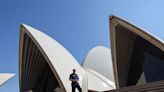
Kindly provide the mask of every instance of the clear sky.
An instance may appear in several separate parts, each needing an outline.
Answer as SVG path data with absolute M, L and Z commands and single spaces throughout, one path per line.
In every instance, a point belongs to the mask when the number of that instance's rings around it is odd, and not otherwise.
M 149 32 L 162 39 L 164 39 L 164 0 L 0 0 L 0 71 L 1 73 L 5 72 L 14 73 L 17 75 L 7 83 L 0 88 L 0 92 L 19 92 L 18 69 L 18 59 L 19 37 L 19 32 L 20 24 L 24 23 L 40 30 L 49 35 L 55 39 L 59 42 L 68 50 L 69 50 L 78 61 L 81 64 L 86 55 L 90 49 L 98 45 L 101 45 L 109 47 L 109 21 L 108 16 L 112 14 L 116 15 L 125 19 L 132 23 L 133 23 L 143 28 Z

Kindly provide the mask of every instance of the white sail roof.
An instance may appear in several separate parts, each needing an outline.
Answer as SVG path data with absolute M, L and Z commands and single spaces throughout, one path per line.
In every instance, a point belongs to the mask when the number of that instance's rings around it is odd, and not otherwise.
M 0 86 L 1 86 L 5 83 L 10 79 L 15 76 L 15 74 L 5 73 L 0 73 Z
M 113 67 L 111 57 L 111 52 L 109 48 L 102 46 L 98 46 L 96 47 L 95 47 L 91 50 L 89 52 L 86 57 L 82 66 L 87 72 L 88 76 L 88 89 L 93 90 L 103 91 L 115 89 L 115 84 L 114 80 Z M 97 83 L 99 84 L 94 84 Z
M 85 71 L 83 69 L 73 56 L 59 43 L 47 35 L 27 25 L 23 24 L 22 24 L 21 28 L 20 49 L 20 68 L 22 67 L 22 63 L 25 63 L 23 62 L 22 61 L 22 56 L 23 38 L 24 34 L 27 34 L 37 46 L 51 68 L 55 70 L 52 70 L 56 76 L 59 82 L 60 86 L 62 86 L 64 90 L 67 90 L 67 92 L 71 92 L 71 85 L 70 87 L 71 82 L 69 80 L 69 76 L 71 72 L 72 74 L 72 69 L 74 69 L 75 68 L 77 72 L 80 77 L 81 78 L 79 82 L 82 87 L 84 91 L 87 90 L 87 79 L 85 79 Z M 20 86 L 22 82 L 20 80 Z M 21 73 L 25 72 L 26 71 L 22 71 Z M 21 75 L 20 73 L 20 77 L 21 79 Z M 20 70 L 22 70 L 21 68 Z

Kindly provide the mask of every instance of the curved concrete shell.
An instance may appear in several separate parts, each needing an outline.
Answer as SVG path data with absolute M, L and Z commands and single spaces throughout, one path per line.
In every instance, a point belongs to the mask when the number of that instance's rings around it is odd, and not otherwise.
M 7 82 L 7 81 L 15 76 L 15 74 L 5 73 L 0 73 L 0 86 L 1 86 Z
M 71 88 L 69 78 L 70 73 L 72 73 L 72 69 L 75 68 L 80 78 L 79 82 L 82 88 L 83 92 L 87 92 L 87 77 L 85 72 L 72 55 L 61 45 L 50 37 L 43 33 L 39 31 L 38 30 L 24 24 L 22 24 L 20 30 L 20 38 L 19 57 L 19 64 L 20 80 L 20 92 L 25 92 L 29 90 L 33 90 L 35 92 L 50 92 L 54 91 L 61 92 L 71 92 Z
M 40 92 L 71 92 L 71 83 L 69 80 L 69 76 L 73 69 L 75 68 L 80 78 L 79 83 L 82 88 L 83 92 L 88 92 L 99 91 L 97 92 L 107 91 L 122 87 L 134 85 L 140 85 L 151 82 L 155 81 L 164 80 L 164 42 L 151 34 L 115 16 L 111 16 L 110 20 L 110 24 L 111 50 L 108 48 L 102 46 L 98 46 L 94 48 L 89 52 L 84 61 L 82 68 L 78 63 L 72 55 L 59 43 L 50 37 L 43 33 L 29 26 L 22 24 L 20 29 L 19 60 L 19 69 L 20 91 L 23 92 L 29 91 Z M 160 76 L 157 75 L 160 74 Z
M 93 90 L 101 91 L 105 91 L 115 89 L 115 84 L 114 80 L 113 67 L 111 57 L 111 52 L 109 48 L 102 46 L 98 46 L 96 47 L 91 50 L 90 50 L 85 59 L 82 65 L 83 68 L 87 71 L 88 75 L 88 89 Z M 96 82 L 99 80 L 97 79 L 93 77 L 92 76 L 91 78 L 92 74 L 98 77 L 99 79 L 100 77 L 101 82 Z M 99 85 L 95 85 L 95 83 L 99 83 Z
M 144 84 L 150 82 L 162 80 L 164 79 L 164 73 L 160 70 L 163 70 L 164 64 L 163 65 L 164 57 L 164 42 L 158 38 L 147 32 L 125 21 L 120 18 L 115 16 L 111 16 L 110 19 L 110 31 L 112 58 L 114 70 L 115 79 L 117 86 L 117 88 L 126 86 L 135 85 L 139 85 Z M 159 78 L 158 76 L 159 72 L 161 74 Z
M 115 84 L 110 80 L 105 77 L 97 72 L 93 70 L 88 68 L 84 68 L 87 73 L 88 79 L 88 91 L 91 92 L 103 92 L 115 89 Z

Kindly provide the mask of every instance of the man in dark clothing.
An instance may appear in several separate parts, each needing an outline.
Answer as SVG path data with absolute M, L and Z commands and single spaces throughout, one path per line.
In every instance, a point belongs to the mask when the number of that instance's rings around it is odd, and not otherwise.
M 72 92 L 75 92 L 76 87 L 77 88 L 79 92 L 82 92 L 81 88 L 78 82 L 79 80 L 79 78 L 77 74 L 76 75 L 76 71 L 77 70 L 73 69 L 73 73 L 71 74 L 70 75 L 69 80 L 73 82 L 71 84 L 72 88 Z

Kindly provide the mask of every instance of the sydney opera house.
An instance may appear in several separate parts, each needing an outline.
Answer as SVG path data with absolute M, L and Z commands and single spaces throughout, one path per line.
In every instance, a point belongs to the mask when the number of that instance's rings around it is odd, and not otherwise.
M 90 50 L 84 60 L 83 64 L 81 66 L 76 60 L 62 45 L 52 38 L 41 32 L 27 25 L 23 24 L 21 25 L 20 30 L 19 56 L 19 76 L 20 92 L 71 92 L 71 83 L 69 80 L 69 76 L 74 68 L 75 68 L 79 76 L 79 83 L 81 87 L 83 92 L 112 92 L 124 90 L 124 92 L 135 90 L 141 90 L 143 87 L 143 91 L 145 87 L 150 90 L 158 89 L 160 88 L 164 90 L 164 88 L 160 86 L 164 84 L 158 83 L 164 79 L 164 42 L 151 34 L 135 26 L 120 18 L 115 16 L 111 16 L 109 20 L 110 22 L 110 43 L 111 49 L 103 46 L 98 46 Z M 155 84 L 159 86 L 152 89 Z M 127 89 L 126 87 L 131 87 Z

